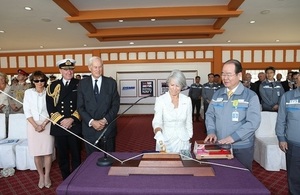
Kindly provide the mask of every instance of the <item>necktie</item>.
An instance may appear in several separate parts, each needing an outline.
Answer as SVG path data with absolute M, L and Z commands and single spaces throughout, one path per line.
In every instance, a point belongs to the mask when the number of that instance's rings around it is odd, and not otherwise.
M 228 99 L 233 95 L 233 91 L 229 90 L 227 93 L 228 97 Z
M 97 83 L 98 80 L 95 80 L 94 89 L 94 95 L 98 95 L 99 91 Z
M 66 81 L 65 86 L 66 87 L 68 87 L 69 81 Z

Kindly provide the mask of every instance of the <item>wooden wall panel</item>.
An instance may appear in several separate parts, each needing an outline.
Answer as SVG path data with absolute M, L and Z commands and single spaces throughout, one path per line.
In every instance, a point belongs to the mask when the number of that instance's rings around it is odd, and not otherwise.
M 258 63 L 256 62 L 261 63 L 263 58 L 263 54 L 262 50 L 254 50 L 253 57 L 253 59 L 254 57 L 253 62 L 255 62 Z
M 37 67 L 45 67 L 45 60 L 43 55 L 38 55 L 36 61 L 37 59 Z
M 46 55 L 46 66 L 49 67 L 54 67 L 55 66 L 54 57 L 53 55 Z
M 146 52 L 138 52 L 138 59 L 142 60 L 146 60 Z
M 275 56 L 274 54 L 275 60 L 273 61 L 278 62 L 283 62 L 284 55 L 283 57 L 284 54 L 283 50 L 275 50 Z
M 222 53 L 222 62 L 228 61 L 226 60 L 233 58 L 231 56 L 231 52 L 228 50 L 224 50 Z
M 243 50 L 243 56 L 242 60 L 243 58 L 242 62 L 247 62 L 245 63 L 250 62 L 254 61 L 252 60 L 253 58 L 252 59 L 253 54 L 252 56 L 252 50 Z
M 165 53 L 166 54 L 165 52 L 164 52 L 157 52 L 157 59 L 166 59 Z
M 211 62 L 212 65 L 211 70 L 220 74 L 222 67 L 222 63 L 229 59 L 233 58 L 241 61 L 244 67 L 248 69 L 255 69 L 264 67 L 271 65 L 277 68 L 285 68 L 294 69 L 300 67 L 300 46 L 250 46 L 241 47 L 243 46 L 224 47 L 220 46 L 204 46 L 202 47 L 168 47 L 134 48 L 110 49 L 79 50 L 61 51 L 26 52 L 6 53 L 0 53 L 0 66 L 2 71 L 8 74 L 15 74 L 18 68 L 23 68 L 29 72 L 40 69 L 46 73 L 54 73 L 59 71 L 56 66 L 56 62 L 64 58 L 72 58 L 76 60 L 76 72 L 88 72 L 87 66 L 89 58 L 95 55 L 100 56 L 106 65 L 115 64 L 130 64 L 134 65 L 140 63 L 158 63 L 191 62 Z M 154 66 L 152 70 L 157 70 Z
M 298 49 L 296 53 L 297 53 L 296 56 L 296 62 L 300 62 L 300 49 Z
M 129 61 L 132 60 L 137 60 L 137 52 L 130 52 L 129 55 Z
M 56 66 L 56 62 L 62 59 L 67 58 L 72 58 L 77 61 L 76 66 L 77 71 L 87 71 L 86 65 L 88 64 L 88 59 L 93 56 L 94 50 L 83 50 L 81 51 L 59 51 L 31 52 L 9 53 L 0 53 L 0 59 L 1 57 L 0 63 L 1 71 L 11 75 L 16 74 L 17 69 L 21 68 L 28 72 L 31 72 L 35 70 L 41 70 L 47 73 L 55 73 L 59 71 Z
M 232 58 L 237 60 L 241 61 L 242 57 L 241 51 L 239 50 L 235 50 L 234 49 Z
M 208 59 L 212 59 L 214 55 L 212 50 L 207 50 L 209 51 L 205 51 L 205 58 Z
M 204 52 L 202 51 L 197 51 L 195 52 L 196 54 L 195 58 L 198 59 L 203 59 L 204 57 Z
M 277 69 L 299 69 L 300 65 L 299 61 L 300 57 L 300 46 L 278 46 L 274 47 L 270 46 L 253 46 L 251 47 L 221 47 L 222 51 L 222 62 L 223 62 L 230 58 L 234 58 L 236 55 L 237 57 L 236 53 L 239 49 L 242 53 L 241 63 L 242 63 L 244 68 L 251 69 L 263 69 L 268 66 L 273 66 Z
M 294 60 L 294 54 L 295 54 L 294 50 L 286 50 L 285 57 L 285 61 L 288 62 L 293 62 Z
M 122 60 L 127 60 L 128 59 L 127 54 L 128 53 L 123 52 L 121 53 L 119 53 L 119 59 Z
M 1 69 L 5 69 L 8 68 L 8 58 L 6 57 L 0 57 L 0 67 Z
M 195 58 L 194 55 L 194 51 L 186 51 L 186 59 L 194 59 Z
M 16 56 L 10 56 L 9 59 L 9 68 L 17 68 L 17 60 Z
M 18 56 L 18 67 L 21 68 L 25 68 L 26 66 L 26 56 Z M 31 65 L 34 66 L 34 64 Z

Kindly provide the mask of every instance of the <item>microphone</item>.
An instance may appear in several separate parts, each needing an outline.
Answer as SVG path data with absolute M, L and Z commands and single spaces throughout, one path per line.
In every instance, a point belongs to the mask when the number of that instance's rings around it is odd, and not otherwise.
M 145 96 L 139 99 L 130 106 L 124 111 L 120 114 L 107 125 L 102 132 L 98 138 L 95 142 L 94 145 L 98 145 L 97 144 L 104 135 L 108 129 L 111 125 L 112 124 L 125 113 L 132 107 L 137 104 L 137 103 L 143 99 L 145 99 L 149 97 L 152 97 L 153 95 L 154 94 L 149 94 L 151 95 Z
M 94 145 L 96 146 L 103 136 L 105 139 L 105 134 L 111 125 L 112 124 L 125 113 L 131 108 L 135 105 L 140 101 L 149 97 L 151 97 L 153 96 L 152 92 L 150 95 L 146 96 L 143 97 L 139 99 L 132 104 L 125 110 L 114 119 L 104 128 L 102 132 L 98 138 L 95 142 Z M 108 166 L 112 164 L 113 163 L 110 158 L 109 160 L 107 157 L 107 154 L 105 153 L 103 158 L 99 158 L 97 164 L 99 166 Z M 104 148 L 106 144 L 106 140 L 104 140 Z M 104 151 L 106 150 L 105 148 Z
M 181 89 L 181 91 L 185 91 L 190 89 L 192 87 L 188 86 L 186 87 Z

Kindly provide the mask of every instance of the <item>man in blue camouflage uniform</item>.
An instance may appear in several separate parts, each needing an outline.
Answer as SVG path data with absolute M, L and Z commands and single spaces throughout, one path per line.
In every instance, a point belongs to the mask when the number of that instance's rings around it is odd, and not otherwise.
M 202 79 L 198 76 L 196 76 L 195 79 L 195 83 L 192 84 L 189 91 L 189 97 L 191 98 L 192 102 L 192 108 L 193 120 L 194 118 L 194 113 L 196 107 L 196 115 L 195 119 L 196 121 L 200 121 L 200 115 L 201 101 L 202 89 L 202 85 L 200 83 L 200 79 Z
M 254 134 L 260 124 L 261 119 L 259 98 L 256 93 L 248 88 L 244 87 L 240 80 L 242 77 L 242 66 L 240 62 L 236 60 L 229 60 L 224 63 L 222 70 L 222 79 L 225 87 L 218 90 L 214 94 L 211 102 L 206 113 L 206 120 L 207 136 L 204 141 L 222 144 L 232 144 L 234 157 L 238 159 L 247 169 L 252 170 L 252 166 L 254 151 Z
M 259 93 L 261 97 L 262 110 L 265 111 L 277 112 L 278 110 L 280 100 L 281 96 L 285 93 L 284 89 L 279 81 L 275 81 L 274 77 L 275 75 L 275 68 L 273 67 L 268 67 L 265 69 L 266 79 L 260 84 L 259 89 Z
M 276 128 L 276 134 L 278 138 L 279 142 L 279 146 L 282 151 L 286 153 L 287 178 L 288 180 L 289 194 L 296 195 L 300 194 L 300 133 L 299 128 L 300 124 L 299 120 L 300 112 L 300 76 L 298 72 L 297 76 L 296 83 L 297 88 L 293 90 L 287 92 L 282 96 L 277 117 Z

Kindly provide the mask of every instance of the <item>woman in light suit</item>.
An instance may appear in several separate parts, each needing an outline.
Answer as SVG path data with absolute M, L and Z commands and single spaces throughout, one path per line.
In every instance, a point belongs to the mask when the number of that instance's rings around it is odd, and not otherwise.
M 174 152 L 178 153 L 182 150 L 191 150 L 191 145 L 190 140 L 193 136 L 192 113 L 192 108 L 191 99 L 187 96 L 180 93 L 183 88 L 186 87 L 186 79 L 184 75 L 181 71 L 177 70 L 173 70 L 169 76 L 167 80 L 167 84 L 169 88 L 169 91 L 159 97 L 156 98 L 155 107 L 155 112 L 152 124 L 155 135 L 154 139 L 155 138 L 157 142 L 156 147 L 156 151 Z
M 34 156 L 34 160 L 39 176 L 38 188 L 42 189 L 43 187 L 50 188 L 51 184 L 50 176 L 50 172 L 52 161 L 52 154 L 54 150 L 54 137 L 50 135 L 50 122 L 47 118 L 49 117 L 47 110 L 46 103 L 46 90 L 45 88 L 48 80 L 45 74 L 40 71 L 36 71 L 31 74 L 30 80 L 33 88 L 27 89 L 25 92 L 23 105 L 24 109 L 24 113 L 28 121 L 27 125 L 28 143 L 29 153 Z M 43 169 L 45 165 L 45 174 Z

